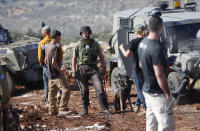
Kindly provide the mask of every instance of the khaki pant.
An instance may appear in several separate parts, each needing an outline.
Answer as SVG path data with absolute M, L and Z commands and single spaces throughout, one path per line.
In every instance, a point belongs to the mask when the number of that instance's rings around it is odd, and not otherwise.
M 171 97 L 168 99 L 165 98 L 164 94 L 152 94 L 144 92 L 143 92 L 146 102 L 147 109 L 146 114 L 146 131 L 173 131 L 175 130 L 175 126 L 174 121 L 172 107 L 168 109 L 169 106 L 172 101 L 172 97 Z
M 49 112 L 51 113 L 55 113 L 56 111 L 56 101 L 57 89 L 60 88 L 62 92 L 60 103 L 58 109 L 60 111 L 66 111 L 69 109 L 67 108 L 70 97 L 70 90 L 69 88 L 66 80 L 65 77 L 60 75 L 61 76 L 59 76 L 54 79 L 49 79 L 49 91 L 48 96 L 49 96 L 48 100 L 49 106 Z

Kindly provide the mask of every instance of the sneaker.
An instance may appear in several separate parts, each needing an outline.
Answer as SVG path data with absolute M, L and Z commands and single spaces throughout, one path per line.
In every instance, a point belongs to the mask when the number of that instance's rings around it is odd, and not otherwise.
M 139 117 L 147 115 L 146 114 L 146 110 L 144 109 L 142 109 L 138 114 Z
M 71 111 L 59 111 L 58 116 L 68 115 L 72 113 Z
M 135 105 L 133 109 L 134 112 L 138 112 L 140 108 L 140 106 Z
M 104 112 L 106 115 L 110 115 L 111 114 L 109 110 L 107 109 L 105 109 Z

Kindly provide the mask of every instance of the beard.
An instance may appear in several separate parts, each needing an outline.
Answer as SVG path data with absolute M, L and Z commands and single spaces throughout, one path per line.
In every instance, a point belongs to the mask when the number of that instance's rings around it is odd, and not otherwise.
M 90 36 L 86 37 L 83 37 L 83 38 L 85 41 L 90 40 Z

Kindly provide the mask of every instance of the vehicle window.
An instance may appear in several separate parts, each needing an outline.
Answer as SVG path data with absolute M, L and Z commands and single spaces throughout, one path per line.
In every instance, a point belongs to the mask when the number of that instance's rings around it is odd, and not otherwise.
M 169 42 L 172 47 L 174 46 L 177 47 L 179 52 L 185 52 L 193 50 L 200 50 L 200 40 L 196 39 L 197 32 L 200 30 L 200 23 L 195 23 L 191 24 L 177 25 L 170 26 L 166 26 L 165 28 L 165 32 L 166 36 L 168 39 L 171 38 Z M 178 44 L 177 45 L 177 46 L 174 45 Z

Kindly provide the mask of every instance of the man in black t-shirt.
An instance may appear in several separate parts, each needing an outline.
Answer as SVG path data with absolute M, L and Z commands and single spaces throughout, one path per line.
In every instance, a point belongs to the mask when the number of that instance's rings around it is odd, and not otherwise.
M 145 36 L 145 26 L 140 24 L 139 24 L 135 26 L 134 31 L 136 38 L 137 39 L 134 39 L 129 42 L 129 46 L 127 52 L 124 48 L 123 42 L 120 46 L 120 48 L 124 56 L 127 57 L 133 54 L 133 61 L 132 78 L 135 86 L 137 93 L 138 98 L 137 96 L 136 106 L 134 108 L 134 112 L 138 112 L 139 110 L 140 105 L 142 104 L 143 108 L 143 110 L 139 115 L 145 114 L 146 106 L 145 99 L 142 92 L 143 81 L 142 72 L 139 66 L 138 49 L 139 44 L 141 41 Z
M 149 21 L 149 29 L 150 31 L 148 37 L 142 40 L 139 46 L 138 50 L 138 54 L 141 68 L 142 68 L 143 75 L 144 77 L 143 92 L 146 102 L 147 107 L 146 116 L 146 130 L 149 131 L 153 131 L 157 130 L 162 131 L 174 131 L 175 127 L 174 126 L 174 120 L 173 116 L 172 107 L 170 107 L 170 103 L 172 102 L 172 98 L 169 90 L 167 81 L 166 62 L 165 52 L 163 48 L 163 47 L 159 41 L 161 33 L 162 35 L 163 29 L 163 23 L 162 19 L 158 16 L 152 16 Z

